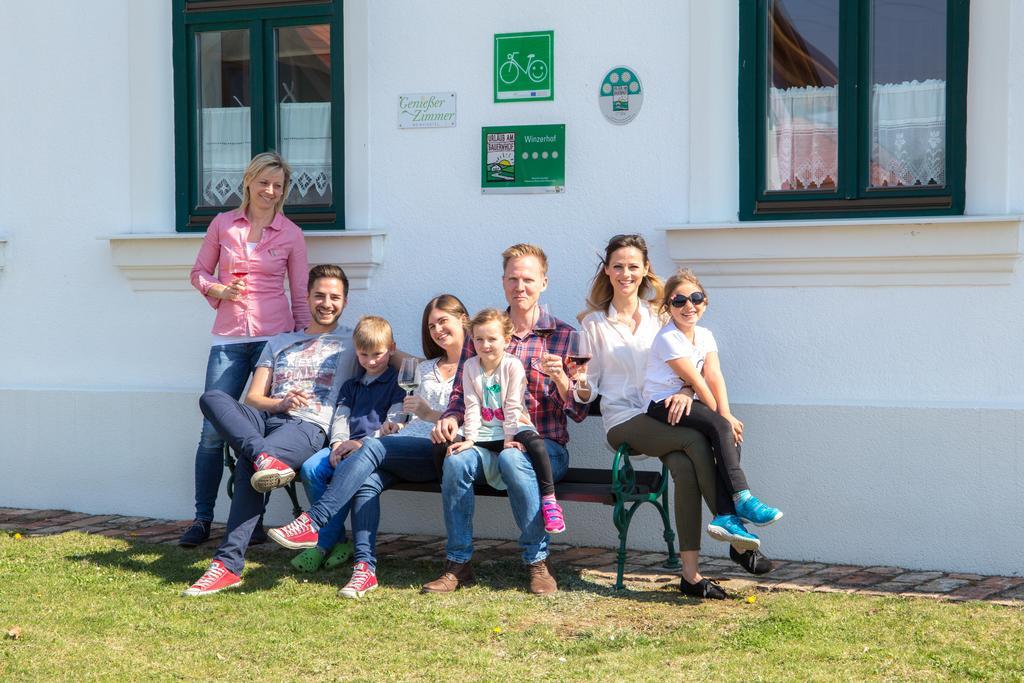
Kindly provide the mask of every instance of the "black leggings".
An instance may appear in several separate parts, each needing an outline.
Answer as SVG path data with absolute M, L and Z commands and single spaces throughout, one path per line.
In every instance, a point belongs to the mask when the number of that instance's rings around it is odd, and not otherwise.
M 732 494 L 749 488 L 743 471 L 740 466 L 740 447 L 735 441 L 731 424 L 723 416 L 712 410 L 706 404 L 694 400 L 689 415 L 683 415 L 676 426 L 694 429 L 707 437 L 715 454 L 716 465 L 724 481 L 729 485 Z M 668 411 L 663 402 L 651 402 L 647 411 L 647 415 L 668 425 Z
M 517 433 L 515 440 L 524 446 L 536 476 L 541 496 L 554 495 L 554 485 L 550 459 L 543 438 L 535 431 L 528 430 Z M 435 466 L 440 477 L 443 473 L 443 463 L 449 443 L 435 444 L 433 451 Z M 504 450 L 504 440 L 475 442 L 474 446 L 479 446 L 497 454 Z M 458 437 L 457 441 L 463 441 L 462 437 Z

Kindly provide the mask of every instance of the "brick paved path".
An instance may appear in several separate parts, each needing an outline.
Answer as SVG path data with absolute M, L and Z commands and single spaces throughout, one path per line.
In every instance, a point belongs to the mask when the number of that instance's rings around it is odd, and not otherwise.
M 720 581 L 727 588 L 738 592 L 783 590 L 852 593 L 868 595 L 894 595 L 951 600 L 981 600 L 1004 605 L 1024 607 L 1024 577 L 986 576 L 976 574 L 933 571 L 912 571 L 896 567 L 839 565 L 775 560 L 775 571 L 760 577 L 753 577 L 727 559 L 704 558 L 701 572 Z M 61 510 L 41 510 L 0 508 L 0 531 L 17 532 L 27 535 L 46 535 L 75 531 L 150 543 L 174 543 L 189 522 L 113 515 L 92 515 Z M 595 547 L 578 547 L 555 543 L 551 545 L 554 564 L 574 568 L 599 583 L 611 585 L 615 578 L 615 550 Z M 443 553 L 444 539 L 436 536 L 421 535 L 379 534 L 377 554 L 382 558 L 439 561 Z M 662 553 L 642 553 L 636 551 L 629 553 L 625 580 L 635 588 L 678 581 L 678 576 L 660 566 L 666 556 Z M 485 539 L 474 542 L 480 564 L 518 557 L 519 548 L 514 541 Z M 223 534 L 224 525 L 214 524 L 210 542 L 195 551 L 208 554 Z M 255 555 L 286 551 L 272 542 L 250 549 Z

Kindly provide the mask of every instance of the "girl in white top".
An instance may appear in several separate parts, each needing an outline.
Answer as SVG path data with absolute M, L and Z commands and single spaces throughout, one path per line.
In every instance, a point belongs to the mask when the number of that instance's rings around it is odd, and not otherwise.
M 762 503 L 750 493 L 745 476 L 740 466 L 740 445 L 743 439 L 743 423 L 731 414 L 724 378 L 719 363 L 717 346 L 710 330 L 696 325 L 708 307 L 708 300 L 705 290 L 693 272 L 682 268 L 667 281 L 660 311 L 670 314 L 670 322 L 659 331 L 653 342 L 647 364 L 644 399 L 648 404 L 647 415 L 664 422 L 670 422 L 664 399 L 684 391 L 695 399 L 690 409 L 676 424 L 696 429 L 707 436 L 715 452 L 718 466 L 724 480 L 729 484 L 737 514 L 741 519 L 760 525 L 770 524 L 783 516 L 781 511 Z
M 476 355 L 464 362 L 462 379 L 465 405 L 463 432 L 464 440 L 452 444 L 447 451 L 453 455 L 476 445 L 498 455 L 503 449 L 514 448 L 526 452 L 536 475 L 541 496 L 541 510 L 546 533 L 559 533 L 565 530 L 564 514 L 555 497 L 552 469 L 543 438 L 539 436 L 525 408 L 526 374 L 524 366 L 518 358 L 504 351 L 511 339 L 513 327 L 509 316 L 495 309 L 484 309 L 471 320 L 470 329 Z

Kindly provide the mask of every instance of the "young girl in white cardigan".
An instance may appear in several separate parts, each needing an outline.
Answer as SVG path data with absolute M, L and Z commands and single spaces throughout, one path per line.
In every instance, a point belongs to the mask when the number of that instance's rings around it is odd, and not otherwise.
M 514 448 L 527 453 L 537 478 L 541 496 L 541 509 L 546 533 L 559 533 L 565 530 L 564 514 L 555 497 L 551 464 L 543 439 L 537 432 L 525 408 L 526 374 L 522 362 L 504 351 L 512 336 L 512 322 L 506 314 L 494 309 L 486 309 L 475 315 L 470 324 L 471 336 L 477 355 L 465 361 L 462 378 L 465 404 L 463 432 L 465 439 L 450 445 L 448 452 L 453 454 L 477 445 L 498 455 L 503 449 Z

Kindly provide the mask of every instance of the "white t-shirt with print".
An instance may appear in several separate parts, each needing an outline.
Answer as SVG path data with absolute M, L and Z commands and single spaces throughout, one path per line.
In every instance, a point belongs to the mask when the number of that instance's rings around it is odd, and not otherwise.
M 695 326 L 693 343 L 669 321 L 657 334 L 652 344 L 648 359 L 643 395 L 646 404 L 661 401 L 686 387 L 692 397 L 693 391 L 669 366 L 666 362 L 685 357 L 696 367 L 698 373 L 702 373 L 707 354 L 718 351 L 716 343 L 711 331 L 703 327 Z
M 268 340 L 256 367 L 271 368 L 270 398 L 281 399 L 292 389 L 308 392 L 310 396 L 308 406 L 290 409 L 289 415 L 318 425 L 328 433 L 341 385 L 354 374 L 356 363 L 350 329 L 338 326 L 333 332 L 317 335 L 311 335 L 304 332 L 281 333 Z

